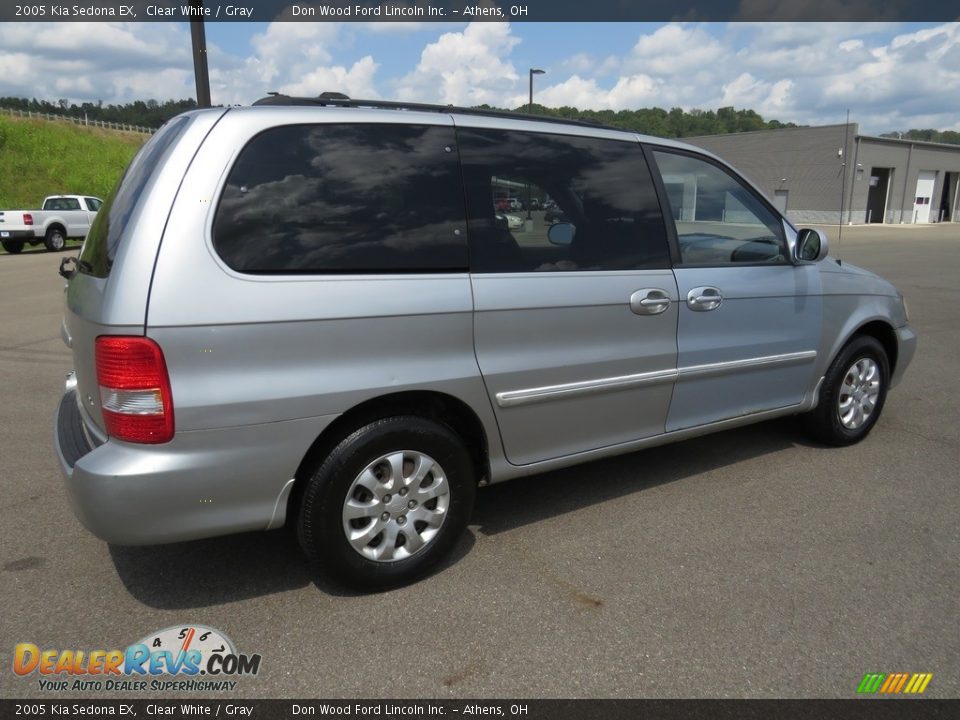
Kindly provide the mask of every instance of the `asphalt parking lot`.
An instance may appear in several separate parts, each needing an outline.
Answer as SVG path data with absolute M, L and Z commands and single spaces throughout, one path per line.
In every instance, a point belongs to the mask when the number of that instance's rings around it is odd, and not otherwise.
M 55 272 L 62 255 L 37 252 L 0 256 L 0 428 L 0 694 L 4 698 L 41 696 L 36 679 L 17 678 L 9 670 L 15 643 L 32 642 L 43 648 L 114 649 L 171 625 L 200 623 L 222 629 L 243 652 L 263 655 L 261 673 L 240 683 L 234 697 L 852 697 L 865 672 L 932 672 L 927 697 L 960 696 L 960 381 L 960 223 L 925 227 L 844 228 L 839 255 L 890 278 L 906 296 L 920 345 L 914 361 L 869 439 L 852 448 L 830 449 L 808 443 L 790 421 L 775 421 L 481 490 L 470 532 L 442 571 L 411 587 L 374 595 L 356 595 L 310 574 L 292 537 L 281 530 L 149 549 L 110 547 L 88 534 L 69 511 L 51 444 L 52 418 L 71 359 L 59 336 L 63 281 Z M 837 254 L 836 227 L 828 231 Z

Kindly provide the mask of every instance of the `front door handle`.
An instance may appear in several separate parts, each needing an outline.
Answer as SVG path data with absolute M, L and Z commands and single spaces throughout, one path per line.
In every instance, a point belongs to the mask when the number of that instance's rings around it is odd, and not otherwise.
M 656 315 L 664 312 L 670 307 L 671 301 L 670 295 L 667 291 L 657 288 L 648 288 L 635 291 L 630 298 L 630 307 L 632 312 L 639 315 Z
M 719 289 L 711 286 L 703 286 L 691 289 L 687 295 L 686 301 L 688 308 L 694 311 L 703 312 L 714 310 L 721 306 L 723 299 L 722 295 Z

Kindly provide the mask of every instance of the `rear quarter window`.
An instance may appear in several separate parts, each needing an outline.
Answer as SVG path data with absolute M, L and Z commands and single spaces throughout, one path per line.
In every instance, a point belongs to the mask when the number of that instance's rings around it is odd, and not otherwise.
M 245 273 L 398 273 L 463 271 L 468 267 L 463 196 L 453 128 L 440 126 L 393 124 L 317 124 L 275 127 L 258 135 L 244 147 L 230 172 L 214 219 L 213 241 L 216 251 L 230 268 Z
M 162 165 L 164 158 L 191 121 L 190 116 L 180 116 L 168 122 L 144 145 L 133 159 L 120 179 L 101 206 L 87 236 L 80 253 L 78 267 L 79 272 L 102 278 L 109 276 L 117 251 L 125 236 L 125 229 L 138 204 L 149 181 Z
M 50 198 L 44 204 L 43 209 L 46 210 L 57 211 L 76 210 L 80 209 L 79 201 L 75 198 Z

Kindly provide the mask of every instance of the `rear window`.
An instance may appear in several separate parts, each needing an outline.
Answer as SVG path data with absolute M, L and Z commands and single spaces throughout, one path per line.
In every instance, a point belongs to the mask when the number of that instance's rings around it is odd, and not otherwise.
M 451 127 L 396 124 L 320 124 L 276 127 L 257 135 L 241 152 L 231 170 L 216 213 L 212 240 L 217 253 L 232 269 L 247 273 L 397 273 L 463 271 L 468 267 L 464 202 L 454 135 Z
M 116 253 L 125 235 L 124 230 L 135 210 L 146 186 L 156 170 L 160 167 L 166 154 L 191 121 L 189 116 L 180 116 L 168 122 L 143 146 L 128 166 L 122 177 L 103 203 L 91 227 L 80 253 L 78 267 L 79 272 L 103 278 L 109 275 Z
M 81 210 L 79 201 L 75 198 L 50 198 L 45 201 L 43 208 L 45 210 L 56 211 Z

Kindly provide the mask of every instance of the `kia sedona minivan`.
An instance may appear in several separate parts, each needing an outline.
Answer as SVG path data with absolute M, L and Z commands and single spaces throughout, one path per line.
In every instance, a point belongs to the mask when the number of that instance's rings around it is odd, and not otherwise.
M 293 525 L 308 557 L 355 586 L 386 587 L 420 577 L 449 552 L 468 523 L 477 487 L 779 416 L 799 414 L 820 441 L 840 446 L 868 435 L 914 354 L 916 341 L 901 294 L 881 277 L 828 258 L 827 238 L 817 229 L 795 229 L 756 188 L 718 158 L 692 146 L 597 125 L 449 107 L 357 100 L 326 94 L 317 98 L 268 97 L 251 107 L 200 110 L 175 117 L 143 147 L 100 212 L 77 259 L 64 261 L 66 308 L 62 333 L 76 363 L 57 413 L 55 441 L 73 511 L 90 531 L 112 544 L 156 544 Z M 497 198 L 550 198 L 557 210 L 533 209 L 520 225 L 498 222 Z

